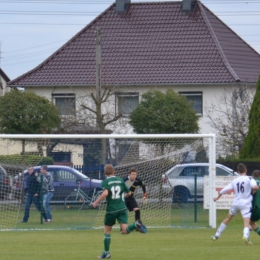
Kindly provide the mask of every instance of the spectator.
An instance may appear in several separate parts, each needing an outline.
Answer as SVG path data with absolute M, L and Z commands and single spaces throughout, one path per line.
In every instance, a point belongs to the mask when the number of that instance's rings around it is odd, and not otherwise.
M 34 202 L 35 205 L 38 211 L 39 210 L 41 213 L 40 196 L 40 185 L 38 181 L 37 180 L 38 173 L 35 173 L 33 167 L 29 167 L 27 168 L 28 172 L 28 175 L 25 181 L 25 191 L 27 195 L 26 196 L 25 208 L 23 220 L 20 222 L 25 223 L 27 223 L 28 222 L 31 204 Z M 45 221 L 47 221 L 47 218 L 45 212 L 43 212 L 43 216 Z
M 53 196 L 54 189 L 53 184 L 53 179 L 52 175 L 48 172 L 48 168 L 47 165 L 42 165 L 40 169 L 40 171 L 43 175 L 43 205 L 47 218 L 48 219 L 44 222 L 52 222 L 52 217 L 51 210 L 49 205 L 50 201 Z

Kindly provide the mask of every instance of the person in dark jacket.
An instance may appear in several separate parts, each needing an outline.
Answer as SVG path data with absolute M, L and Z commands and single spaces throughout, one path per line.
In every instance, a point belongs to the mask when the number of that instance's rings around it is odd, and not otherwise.
M 32 167 L 28 167 L 28 175 L 26 179 L 25 180 L 25 191 L 27 194 L 26 198 L 24 216 L 22 221 L 20 222 L 25 223 L 27 223 L 28 222 L 31 204 L 34 202 L 35 205 L 38 211 L 41 211 L 40 200 L 40 184 L 37 179 L 38 175 L 38 174 L 34 172 L 34 168 Z M 43 217 L 46 221 L 47 219 L 47 217 L 44 211 L 43 213 Z

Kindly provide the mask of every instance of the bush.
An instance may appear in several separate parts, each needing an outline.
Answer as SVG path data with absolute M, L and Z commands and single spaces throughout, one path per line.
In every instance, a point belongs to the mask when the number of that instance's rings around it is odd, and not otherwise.
M 234 158 L 229 158 L 223 159 L 225 158 L 219 158 L 216 162 L 224 165 L 234 170 L 235 171 L 237 171 L 237 165 L 240 163 L 246 164 L 247 170 L 248 175 L 252 175 L 252 172 L 255 170 L 260 170 L 260 164 L 259 166 L 260 160 L 260 158 L 248 158 L 244 159 Z
M 0 164 L 18 165 L 21 166 L 28 167 L 26 166 L 31 165 L 33 166 L 46 164 L 47 165 L 51 165 L 55 162 L 54 161 L 51 157 L 44 157 L 36 155 L 25 155 L 15 154 L 13 155 L 4 155 L 0 156 Z
M 42 157 L 40 163 L 39 161 L 38 165 L 53 165 L 54 163 L 54 162 L 53 158 L 49 157 Z

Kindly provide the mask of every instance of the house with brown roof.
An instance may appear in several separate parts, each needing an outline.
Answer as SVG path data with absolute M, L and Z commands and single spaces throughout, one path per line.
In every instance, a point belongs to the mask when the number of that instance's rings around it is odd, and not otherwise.
M 112 88 L 116 89 L 115 94 L 110 97 L 110 106 L 114 114 L 119 113 L 127 115 L 134 109 L 140 100 L 142 94 L 151 89 L 157 89 L 163 91 L 170 88 L 183 95 L 193 102 L 194 108 L 200 116 L 200 133 L 213 132 L 205 115 L 205 104 L 217 102 L 215 97 L 221 93 L 223 89 L 245 85 L 254 87 L 260 72 L 260 55 L 204 5 L 198 0 L 185 0 L 177 2 L 155 2 L 133 3 L 129 0 L 117 0 L 113 4 L 47 59 L 35 68 L 8 83 L 9 87 L 22 87 L 27 91 L 33 91 L 50 99 L 60 108 L 61 114 L 66 115 L 75 115 L 78 99 L 88 96 L 82 93 L 95 93 L 96 83 L 96 50 L 97 44 L 95 40 L 97 28 L 101 37 L 101 61 L 100 66 L 101 90 Z M 119 127 L 122 122 L 108 128 L 116 133 L 130 133 L 129 127 Z M 91 102 L 88 98 L 82 98 L 87 102 Z
M 11 81 L 10 80 L 10 79 L 0 67 L 0 96 L 6 95 L 4 94 L 8 92 L 9 92 L 11 88 L 7 86 L 7 82 Z

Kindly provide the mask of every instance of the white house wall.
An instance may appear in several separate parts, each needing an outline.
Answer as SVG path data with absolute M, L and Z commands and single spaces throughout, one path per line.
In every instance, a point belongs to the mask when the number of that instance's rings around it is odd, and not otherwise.
M 53 152 L 71 152 L 71 163 L 72 161 L 74 165 L 83 165 L 83 145 L 74 144 L 70 144 L 60 143 L 53 149 Z
M 7 87 L 7 83 L 6 82 L 1 76 L 0 74 L 0 79 L 3 89 L 0 87 L 0 96 L 6 95 L 4 94 L 8 92 L 10 91 L 10 87 Z
M 59 143 L 53 150 L 53 152 L 71 152 L 71 162 L 76 165 L 83 165 L 83 145 L 73 144 L 65 144 Z M 0 139 L 0 155 L 8 155 L 21 154 L 22 150 L 22 141 L 19 140 L 3 139 L 4 138 Z M 30 142 L 26 141 L 25 144 L 25 153 L 38 153 L 37 144 L 31 140 Z M 44 157 L 45 155 L 46 157 L 46 145 L 42 145 Z
M 121 87 L 117 89 L 121 92 L 138 92 L 141 101 L 141 95 L 146 92 L 152 89 L 156 89 L 165 92 L 169 88 L 170 88 L 177 92 L 202 92 L 203 98 L 203 113 L 199 120 L 200 133 L 212 133 L 215 131 L 209 124 L 209 120 L 205 114 L 205 109 L 206 105 L 217 104 L 216 96 L 221 96 L 225 88 L 231 88 L 231 86 L 225 85 L 205 85 L 197 86 L 189 85 L 185 86 L 181 86 L 167 87 L 162 86 L 154 87 Z M 26 91 L 32 91 L 41 96 L 43 96 L 52 101 L 52 94 L 65 94 L 75 94 L 76 100 L 83 94 L 81 93 L 86 93 L 86 89 L 89 91 L 94 89 L 93 87 L 92 89 L 85 87 L 40 87 L 28 88 L 27 86 Z M 115 133 L 132 133 L 132 129 L 127 123 L 128 119 L 120 119 L 116 124 L 106 127 L 111 130 Z M 110 108 L 113 113 L 115 113 L 115 99 L 113 95 L 110 99 Z

